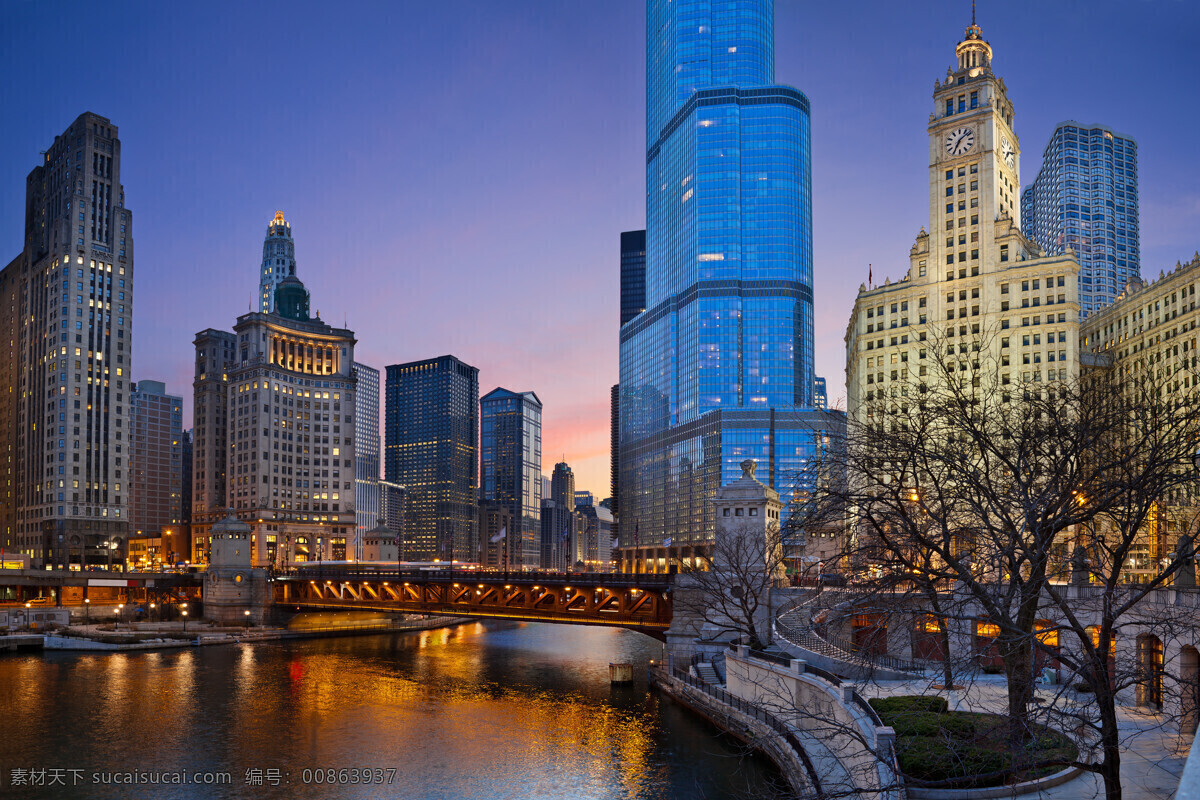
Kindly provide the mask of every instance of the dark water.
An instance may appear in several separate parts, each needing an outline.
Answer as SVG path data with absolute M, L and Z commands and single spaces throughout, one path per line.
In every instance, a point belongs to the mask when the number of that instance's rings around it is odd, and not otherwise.
M 405 634 L 110 655 L 52 653 L 0 657 L 0 797 L 161 798 L 488 798 L 577 798 L 581 800 L 746 797 L 775 776 L 768 762 L 743 756 L 741 747 L 671 701 L 648 691 L 644 667 L 661 652 L 659 643 L 632 631 L 537 624 L 487 623 Z M 635 663 L 636 685 L 626 688 L 610 687 L 607 664 L 618 661 Z M 174 781 L 182 770 L 188 785 L 150 784 L 151 773 L 166 773 Z M 17 785 L 24 770 L 45 770 L 28 776 L 47 785 L 36 789 Z

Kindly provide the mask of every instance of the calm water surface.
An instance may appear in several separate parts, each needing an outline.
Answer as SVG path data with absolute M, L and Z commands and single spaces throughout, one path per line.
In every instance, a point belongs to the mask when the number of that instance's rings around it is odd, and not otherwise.
M 538 624 L 486 623 L 416 633 L 96 656 L 59 653 L 0 656 L 0 797 L 161 798 L 507 798 L 633 799 L 703 798 L 731 800 L 755 793 L 776 776 L 768 761 L 742 758 L 741 749 L 688 711 L 646 689 L 645 666 L 662 653 L 659 643 L 630 631 Z M 154 770 L 228 773 L 225 786 L 112 785 L 100 782 Z M 319 784 L 314 770 L 372 768 L 371 784 Z M 47 783 L 58 775 L 65 784 L 37 789 L 14 786 L 14 770 L 42 769 Z M 637 681 L 632 687 L 610 687 L 608 663 L 633 662 Z

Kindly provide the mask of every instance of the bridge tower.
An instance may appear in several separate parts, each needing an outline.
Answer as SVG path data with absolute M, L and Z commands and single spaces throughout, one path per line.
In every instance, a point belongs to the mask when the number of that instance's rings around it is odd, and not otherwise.
M 252 540 L 250 526 L 236 518 L 231 508 L 226 518 L 212 526 L 210 560 L 204 579 L 203 588 L 204 613 L 206 618 L 224 624 L 262 623 L 271 600 L 268 591 L 267 573 L 265 569 L 251 567 Z
M 778 493 L 755 478 L 756 462 L 747 458 L 741 464 L 743 476 L 722 486 L 714 497 L 716 525 L 708 570 L 704 572 L 685 572 L 679 575 L 674 591 L 674 611 L 671 628 L 666 635 L 669 652 L 677 662 L 699 652 L 714 655 L 723 651 L 728 643 L 752 627 L 762 637 L 767 637 L 771 628 L 771 589 L 786 585 L 780 524 L 783 506 Z M 744 593 L 756 594 L 755 602 L 738 602 Z

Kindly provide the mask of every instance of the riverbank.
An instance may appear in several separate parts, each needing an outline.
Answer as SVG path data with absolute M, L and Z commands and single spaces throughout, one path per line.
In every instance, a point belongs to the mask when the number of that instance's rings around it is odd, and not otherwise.
M 0 637 L 0 651 L 18 648 L 31 649 L 112 652 L 152 650 L 299 639 L 327 638 L 428 630 L 462 624 L 471 621 L 466 617 L 436 616 L 359 625 L 327 625 L 292 627 L 256 627 L 234 628 L 191 623 L 185 632 L 181 623 L 140 623 L 127 630 L 115 630 L 106 625 L 72 626 L 63 630 L 41 634 L 24 634 Z M 11 638 L 13 647 L 6 647 Z

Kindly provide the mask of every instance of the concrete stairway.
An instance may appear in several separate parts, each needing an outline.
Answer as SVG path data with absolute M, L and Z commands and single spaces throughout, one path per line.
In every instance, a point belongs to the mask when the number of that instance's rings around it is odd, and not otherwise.
M 707 662 L 699 662 L 693 667 L 697 677 L 705 683 L 712 685 L 721 685 L 721 681 L 713 665 Z

